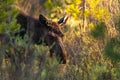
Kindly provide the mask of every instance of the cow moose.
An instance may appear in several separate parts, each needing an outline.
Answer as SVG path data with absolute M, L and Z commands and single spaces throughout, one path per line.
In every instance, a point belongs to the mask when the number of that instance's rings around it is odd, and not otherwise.
M 35 44 L 39 45 L 39 44 L 43 43 L 50 48 L 50 57 L 54 57 L 56 56 L 59 58 L 56 60 L 59 60 L 59 63 L 66 64 L 67 60 L 67 56 L 66 51 L 62 42 L 62 39 L 64 35 L 62 31 L 60 26 L 61 26 L 66 23 L 67 19 L 68 21 L 68 17 L 67 15 L 62 18 L 57 22 L 56 22 L 49 20 L 41 14 L 40 14 L 38 19 L 32 17 L 28 15 L 22 14 L 24 13 L 19 13 L 16 18 L 17 19 L 17 23 L 19 23 L 21 25 L 20 32 L 15 33 L 15 35 L 20 35 L 18 36 L 24 37 L 25 34 L 28 34 L 30 38 L 32 43 Z

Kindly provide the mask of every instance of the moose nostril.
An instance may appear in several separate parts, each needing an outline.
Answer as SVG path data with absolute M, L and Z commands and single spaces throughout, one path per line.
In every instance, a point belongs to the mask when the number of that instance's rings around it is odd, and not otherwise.
M 60 34 L 61 37 L 64 37 L 64 34 Z
M 48 24 L 48 21 L 45 23 Z
M 62 34 L 62 37 L 64 37 L 64 34 Z

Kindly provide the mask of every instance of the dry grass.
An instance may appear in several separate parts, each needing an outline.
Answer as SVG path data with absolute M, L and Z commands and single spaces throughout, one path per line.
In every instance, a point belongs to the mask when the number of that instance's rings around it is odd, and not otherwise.
M 19 57 L 16 55 L 14 56 L 16 60 L 18 63 L 12 62 L 11 63 L 11 59 L 5 59 L 5 55 L 3 55 L 5 49 L 9 49 L 9 44 L 8 47 L 2 48 L 1 47 L 2 44 L 0 43 L 0 53 L 0 80 L 119 80 L 120 78 L 120 67 L 119 69 L 120 64 L 119 62 L 115 63 L 111 58 L 105 56 L 105 48 L 108 41 L 112 38 L 116 39 L 116 37 L 120 36 L 119 34 L 119 30 L 116 29 L 116 25 L 115 22 L 117 21 L 117 17 L 119 13 L 118 0 L 104 0 L 101 6 L 105 6 L 109 9 L 110 15 L 110 19 L 105 19 L 104 22 L 106 26 L 106 32 L 104 38 L 95 38 L 95 37 L 91 35 L 91 29 L 89 21 L 90 21 L 88 17 L 88 19 L 86 19 L 85 28 L 82 27 L 83 23 L 82 24 L 82 19 L 76 20 L 71 15 L 68 21 L 66 26 L 63 29 L 65 35 L 63 39 L 64 44 L 68 55 L 68 62 L 66 65 L 60 64 L 54 59 L 49 58 L 49 49 L 46 47 L 42 45 L 31 45 L 34 49 L 32 55 L 28 55 L 30 56 L 28 58 L 26 52 L 20 52 L 24 54 L 25 54 L 24 58 L 26 62 L 23 62 L 25 61 L 19 63 Z M 31 6 L 33 6 L 31 1 L 26 0 L 26 1 L 21 1 L 21 3 L 23 2 L 23 8 L 26 8 L 27 12 L 28 12 L 32 11 Z M 93 20 L 93 29 L 95 24 L 95 22 L 99 22 Z M 38 15 L 39 11 L 39 9 L 38 9 L 35 14 Z M 37 0 L 33 3 L 33 5 L 37 4 Z M 29 45 L 27 44 L 23 44 L 27 46 Z M 26 49 L 29 47 L 25 47 Z M 14 51 L 15 52 L 10 52 L 12 53 L 16 52 Z M 14 76 L 17 75 L 17 77 Z M 1 36 L 0 39 L 1 41 Z M 22 50 L 21 48 L 20 51 Z M 19 65 L 20 67 L 17 66 Z

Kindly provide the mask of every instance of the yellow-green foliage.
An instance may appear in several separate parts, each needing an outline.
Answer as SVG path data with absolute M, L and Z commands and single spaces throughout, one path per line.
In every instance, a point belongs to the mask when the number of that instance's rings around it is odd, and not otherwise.
M 53 15 L 54 14 L 54 16 L 58 16 L 58 17 L 61 15 L 56 15 L 59 14 L 65 14 L 69 13 L 72 14 L 73 17 L 77 19 L 80 19 L 77 17 L 80 17 L 81 11 L 80 10 L 80 6 L 79 5 L 81 4 L 81 0 L 62 0 L 64 1 L 57 0 L 53 1 L 55 0 L 48 0 L 45 2 L 45 6 L 47 9 L 46 13 L 47 12 L 51 15 Z M 57 13 L 55 14 L 53 13 Z M 49 9 L 51 10 L 48 10 Z M 50 11 L 50 12 L 49 13 L 49 11 Z M 53 16 L 53 18 L 54 18 L 54 17 Z
M 8 32 L 6 33 L 14 31 L 18 31 L 20 27 L 20 25 L 16 23 L 16 18 L 15 20 L 17 13 L 18 15 L 18 11 L 14 8 L 13 9 L 12 4 L 14 0 L 9 0 L 11 1 L 3 0 L 5 1 L 1 1 L 0 10 L 0 34 L 2 32 L 6 32 L 4 33 Z
M 87 6 L 86 7 L 86 12 L 85 13 L 86 17 L 89 17 L 90 16 L 99 20 L 102 20 L 110 18 L 110 14 L 107 7 L 103 6 L 102 7 L 102 2 L 104 2 L 104 0 L 87 0 L 86 5 L 89 5 Z
M 18 36 L 16 37 L 11 37 L 11 42 L 12 43 L 12 39 L 14 39 L 14 44 L 12 44 L 2 45 L 0 40 L 0 46 L 3 46 L 2 48 L 0 47 L 0 80 L 120 80 L 120 37 L 120 24 L 120 20 L 118 16 L 116 18 L 114 22 L 114 17 L 110 16 L 111 15 L 117 16 L 115 15 L 117 14 L 112 14 L 115 12 L 109 12 L 110 7 L 113 3 L 109 4 L 112 0 L 85 0 L 85 5 L 86 6 L 83 6 L 83 2 L 84 0 L 46 0 L 44 4 L 45 15 L 53 20 L 57 20 L 66 14 L 69 14 L 69 18 L 67 22 L 66 26 L 62 27 L 65 36 L 62 39 L 68 54 L 68 64 L 66 65 L 60 64 L 54 59 L 49 58 L 49 49 L 43 45 L 34 45 L 29 42 L 28 43 L 29 37 L 27 36 L 26 35 L 23 39 Z M 15 31 L 19 30 L 20 25 L 16 24 L 16 21 L 15 16 L 17 15 L 17 11 L 12 8 L 8 9 L 8 4 L 4 4 L 7 2 L 5 1 L 11 1 L 9 3 L 16 0 L 0 0 L 0 32 L 4 32 L 9 34 L 11 31 Z M 108 30 L 112 28 L 114 28 L 114 30 L 118 31 L 118 34 L 113 39 L 110 35 Z M 7 20 L 8 22 L 8 16 L 12 16 L 11 22 L 10 23 L 6 23 Z M 12 54 L 12 57 L 8 58 L 10 53 Z M 85 12 L 83 11 L 83 7 L 86 7 L 85 8 Z M 18 0 L 17 4 L 19 4 L 20 0 Z M 26 3 L 27 5 L 27 0 L 25 0 L 25 5 Z M 104 4 L 106 1 L 109 3 Z M 21 0 L 23 4 L 24 2 L 23 0 L 22 0 Z M 112 22 L 109 22 L 110 18 Z M 105 5 L 107 4 L 110 6 Z M 113 8 L 111 9 L 114 9 L 114 5 Z M 5 53 L 7 54 L 2 54 Z

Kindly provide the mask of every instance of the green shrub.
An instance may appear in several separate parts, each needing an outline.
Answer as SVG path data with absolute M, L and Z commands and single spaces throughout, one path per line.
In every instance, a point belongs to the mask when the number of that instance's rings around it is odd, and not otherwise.
M 104 22 L 100 22 L 96 23 L 94 27 L 91 31 L 91 34 L 94 38 L 99 39 L 103 39 L 105 37 L 106 31 L 106 26 Z
M 110 39 L 106 45 L 105 50 L 105 55 L 111 59 L 112 59 L 113 63 L 114 61 L 117 62 L 115 61 L 120 61 L 120 38 L 118 37 L 119 38 L 114 38 Z
M 120 33 L 120 15 L 118 16 L 117 17 L 117 18 L 115 22 L 116 26 L 115 27 Z

